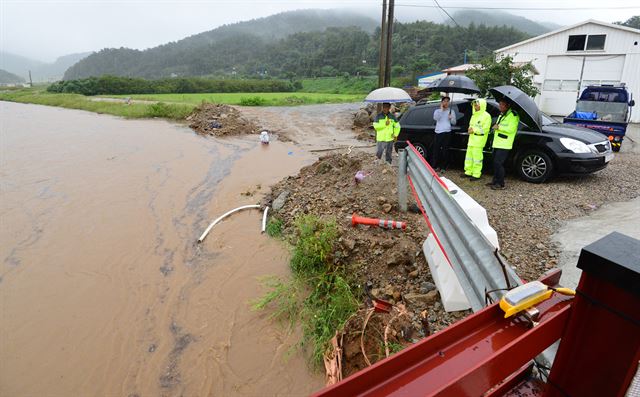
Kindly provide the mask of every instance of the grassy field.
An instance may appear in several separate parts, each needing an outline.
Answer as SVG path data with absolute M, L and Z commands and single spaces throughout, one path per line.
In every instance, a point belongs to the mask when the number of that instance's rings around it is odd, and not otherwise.
M 303 92 L 327 93 L 336 94 L 360 94 L 364 96 L 377 87 L 377 77 L 366 76 L 368 77 L 356 78 L 352 77 L 347 79 L 340 77 L 333 77 L 309 79 L 304 79 L 300 80 Z
M 358 94 L 287 93 L 222 93 L 200 94 L 167 94 L 127 95 L 96 97 L 91 97 L 75 94 L 47 93 L 43 87 L 16 90 L 10 90 L 0 91 L 0 100 L 25 103 L 29 103 L 85 110 L 100 113 L 110 114 L 130 118 L 146 118 L 159 117 L 178 120 L 186 118 L 194 109 L 198 105 L 205 102 L 252 106 L 290 106 L 312 104 L 358 102 L 363 100 L 365 96 Z M 100 98 L 115 98 L 120 99 L 128 97 L 137 100 L 144 100 L 157 103 L 132 103 L 128 105 L 123 101 L 116 101 L 100 100 Z
M 130 118 L 146 118 L 159 117 L 171 119 L 183 119 L 191 113 L 195 106 L 187 104 L 167 104 L 163 103 L 137 104 L 128 105 L 123 102 L 110 102 L 94 101 L 89 97 L 77 94 L 56 94 L 48 93 L 42 89 L 35 88 L 13 91 L 0 91 L 0 100 L 15 102 L 39 104 L 74 109 L 78 109 Z
M 209 93 L 187 94 L 152 94 L 130 95 L 103 96 L 113 98 L 122 98 L 129 97 L 135 100 L 139 100 L 158 101 L 170 103 L 177 103 L 197 105 L 204 101 L 214 103 L 220 103 L 232 105 L 261 106 L 289 106 L 313 104 L 332 103 L 359 102 L 364 99 L 364 95 L 358 94 L 337 94 L 315 93 L 290 93 Z

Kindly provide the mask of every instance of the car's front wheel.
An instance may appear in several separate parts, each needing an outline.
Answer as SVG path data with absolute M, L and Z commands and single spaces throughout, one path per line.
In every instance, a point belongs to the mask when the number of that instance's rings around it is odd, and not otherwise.
M 535 150 L 529 150 L 520 155 L 517 162 L 518 172 L 522 179 L 528 182 L 537 183 L 541 183 L 548 179 L 552 175 L 553 169 L 553 164 L 549 156 L 543 152 Z
M 424 145 L 420 143 L 414 145 L 417 151 L 422 157 L 426 159 L 427 157 L 427 151 Z

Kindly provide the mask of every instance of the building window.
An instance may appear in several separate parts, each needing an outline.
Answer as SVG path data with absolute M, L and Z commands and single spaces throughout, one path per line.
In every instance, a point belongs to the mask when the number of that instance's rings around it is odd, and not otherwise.
M 570 35 L 568 41 L 567 51 L 583 51 L 585 47 L 586 39 L 586 35 Z
M 589 35 L 587 41 L 586 50 L 604 50 L 604 47 L 606 35 L 602 34 L 598 35 Z
M 595 35 L 570 35 L 568 40 L 567 51 L 589 51 L 593 50 L 596 51 L 600 50 L 604 50 L 604 47 L 606 38 L 606 34 L 599 34 Z

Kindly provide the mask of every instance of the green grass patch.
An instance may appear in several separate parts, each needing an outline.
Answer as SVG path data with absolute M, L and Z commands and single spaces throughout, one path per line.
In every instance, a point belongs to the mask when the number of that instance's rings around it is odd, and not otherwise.
M 374 89 L 377 88 L 378 78 L 374 76 L 367 76 L 365 77 L 351 77 L 347 78 L 341 77 L 330 77 L 307 79 L 300 80 L 302 87 L 301 91 L 309 93 L 349 94 L 361 94 L 365 95 Z
M 64 94 L 48 93 L 41 88 L 37 88 L 8 92 L 0 92 L 0 100 L 24 103 L 28 103 L 91 111 L 98 113 L 109 114 L 129 118 L 149 118 L 158 117 L 178 120 L 183 119 L 191 113 L 195 107 L 194 105 L 185 104 L 163 103 L 153 103 L 145 104 L 135 103 L 128 105 L 124 102 L 117 102 L 95 101 L 88 97 L 77 94 Z
M 284 224 L 283 220 L 276 217 L 271 217 L 267 223 L 266 228 L 266 232 L 270 237 L 277 238 L 282 237 Z
M 323 355 L 336 331 L 342 328 L 349 317 L 358 310 L 359 302 L 342 270 L 334 267 L 331 258 L 337 235 L 337 227 L 335 221 L 324 221 L 314 216 L 303 216 L 296 219 L 293 253 L 290 265 L 294 276 L 288 280 L 272 278 L 265 283 L 270 291 L 253 304 L 255 309 L 273 308 L 272 317 L 287 322 L 292 326 L 300 322 L 303 333 L 301 346 L 309 349 L 311 363 L 317 367 L 321 367 Z
M 266 106 L 289 106 L 315 104 L 360 102 L 364 100 L 364 96 L 355 94 L 336 94 L 314 93 L 290 93 L 285 92 L 281 93 L 208 93 L 186 94 L 149 94 L 105 96 L 112 98 L 124 98 L 129 97 L 136 100 L 161 101 L 167 103 L 175 103 L 199 105 L 203 102 L 228 104 L 229 105 Z

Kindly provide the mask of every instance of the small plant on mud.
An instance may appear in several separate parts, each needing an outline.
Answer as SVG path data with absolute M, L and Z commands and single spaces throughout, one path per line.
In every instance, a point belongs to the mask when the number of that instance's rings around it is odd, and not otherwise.
M 264 296 L 253 303 L 253 308 L 257 310 L 262 310 L 269 306 L 275 308 L 269 317 L 274 319 L 283 321 L 285 320 L 289 321 L 290 326 L 294 326 L 300 317 L 301 297 L 304 293 L 304 285 L 294 280 L 289 281 L 285 281 L 277 277 L 271 276 L 263 279 L 263 284 L 270 289 Z
M 346 321 L 357 309 L 359 304 L 346 278 L 341 274 L 342 269 L 333 267 L 331 254 L 337 238 L 337 227 L 334 221 L 325 222 L 314 216 L 302 216 L 295 220 L 296 231 L 292 258 L 290 263 L 293 274 L 292 280 L 285 281 L 275 278 L 268 279 L 265 283 L 271 290 L 254 304 L 254 309 L 275 308 L 272 317 L 282 320 L 288 320 L 291 326 L 299 322 L 303 331 L 301 346 L 311 349 L 311 362 L 317 366 L 321 365 L 324 352 L 336 331 L 343 327 Z
M 325 222 L 314 216 L 306 215 L 296 219 L 295 223 L 296 229 L 296 240 L 291 261 L 291 266 L 294 273 L 299 276 L 312 276 L 317 272 L 326 270 L 330 261 L 329 261 L 337 235 L 337 228 L 335 221 Z
M 271 237 L 278 238 L 282 236 L 283 229 L 284 223 L 282 219 L 275 217 L 271 217 L 273 218 L 270 218 L 267 224 L 266 229 L 267 234 Z

